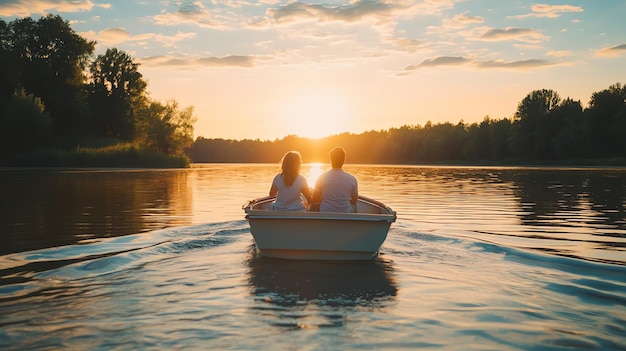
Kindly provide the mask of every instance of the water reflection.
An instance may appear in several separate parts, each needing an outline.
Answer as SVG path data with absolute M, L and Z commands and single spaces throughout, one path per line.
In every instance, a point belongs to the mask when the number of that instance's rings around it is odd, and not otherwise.
M 626 179 L 623 172 L 608 170 L 585 171 L 569 170 L 565 171 L 551 170 L 521 170 L 514 172 L 503 172 L 500 177 L 515 184 L 514 191 L 518 198 L 523 211 L 520 216 L 525 225 L 548 225 L 554 221 L 559 221 L 563 224 L 573 227 L 604 228 L 626 228 Z M 596 235 L 617 236 L 609 231 L 598 230 L 592 233 Z
M 193 193 L 187 180 L 188 172 L 180 171 L 15 171 L 13 172 L 0 172 L 0 183 L 10 185 L 3 186 L 0 195 L 6 205 L 0 213 L 0 232 L 5 233 L 0 254 L 76 243 L 86 239 L 109 237 L 138 233 L 172 226 L 189 224 L 192 211 L 192 197 Z
M 292 261 L 261 257 L 253 257 L 249 262 L 248 279 L 255 302 L 253 309 L 262 317 L 270 319 L 270 324 L 295 328 L 333 326 L 342 325 L 347 314 L 363 310 L 380 309 L 388 306 L 394 300 L 398 290 L 393 277 L 393 266 L 391 262 L 382 260 L 345 262 L 315 261 Z
M 482 199 L 488 198 L 492 209 L 516 206 L 516 216 L 522 221 L 522 225 L 532 226 L 543 225 L 563 225 L 567 227 L 612 228 L 626 229 L 626 172 L 621 169 L 567 169 L 463 167 L 357 167 L 353 170 L 358 174 L 364 191 L 381 193 L 378 197 L 390 196 L 389 188 L 394 188 L 403 195 L 407 195 L 413 205 L 416 199 L 431 203 L 418 204 L 424 209 L 441 201 L 447 201 L 449 205 L 464 206 L 462 202 L 474 205 Z M 596 234 L 623 238 L 623 234 L 616 234 L 612 231 L 598 230 Z M 388 202 L 393 203 L 403 199 L 389 198 Z M 451 199 L 461 199 L 455 204 Z

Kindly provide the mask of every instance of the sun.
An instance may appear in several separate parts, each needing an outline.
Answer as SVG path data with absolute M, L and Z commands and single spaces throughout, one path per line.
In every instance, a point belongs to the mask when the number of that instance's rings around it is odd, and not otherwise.
M 302 137 L 315 138 L 320 138 L 349 131 L 352 123 L 352 112 L 349 101 L 336 91 L 329 89 L 318 88 L 302 91 L 283 101 L 283 108 L 282 115 L 283 127 L 287 134 L 294 134 Z
M 309 163 L 304 165 L 303 170 L 303 174 L 307 180 L 309 187 L 314 187 L 319 177 L 323 172 L 322 164 L 320 163 L 314 162 L 316 163 Z

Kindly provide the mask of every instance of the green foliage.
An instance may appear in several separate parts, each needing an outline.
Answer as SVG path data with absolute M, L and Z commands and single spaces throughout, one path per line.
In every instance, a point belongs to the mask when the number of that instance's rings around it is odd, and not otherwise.
M 107 50 L 104 55 L 99 55 L 90 66 L 90 81 L 88 85 L 88 101 L 92 114 L 91 132 L 99 136 L 131 140 L 136 136 L 138 113 L 145 106 L 147 84 L 138 70 L 138 66 L 128 54 L 115 48 Z
M 589 123 L 589 137 L 588 144 L 593 156 L 602 155 L 606 157 L 620 157 L 626 154 L 626 111 L 626 88 L 619 83 L 617 83 L 604 90 L 592 94 L 587 112 L 590 118 Z
M 193 108 L 190 107 L 180 110 L 176 101 L 171 101 L 164 105 L 159 102 L 154 101 L 139 112 L 139 121 L 140 137 L 136 140 L 144 149 L 175 155 L 182 155 L 185 147 L 190 146 L 193 141 L 192 137 L 193 133 L 193 125 L 197 119 L 193 115 Z
M 0 97 L 1 102 L 0 105 L 0 156 L 7 155 L 42 146 L 50 140 L 51 134 L 51 123 L 49 115 L 45 110 L 44 105 L 39 97 L 38 99 L 31 94 L 26 94 L 23 89 L 18 89 L 10 99 Z
M 516 123 L 511 135 L 511 150 L 517 158 L 528 159 L 542 159 L 553 158 L 550 147 L 550 140 L 554 131 L 553 113 L 562 101 L 559 96 L 555 91 L 543 89 L 534 91 L 530 93 L 519 103 L 518 108 L 514 116 Z
M 178 155 L 166 155 L 162 153 L 146 151 L 129 144 L 120 144 L 102 148 L 79 148 L 75 150 L 69 151 L 58 149 L 38 149 L 23 153 L 15 156 L 9 161 L 11 165 L 15 166 L 34 167 L 75 167 L 124 168 L 184 168 L 189 166 L 189 160 L 187 157 Z
M 59 138 L 74 138 L 83 131 L 86 110 L 80 96 L 85 77 L 83 73 L 95 47 L 95 42 L 89 42 L 74 32 L 67 21 L 63 21 L 60 16 L 48 15 L 36 21 L 29 17 L 15 20 L 7 25 L 0 25 L 2 40 L 0 60 L 7 64 L 1 68 L 3 72 L 0 76 L 7 77 L 7 81 L 1 85 L 4 94 L 11 94 L 21 85 L 27 93 L 41 99 L 50 115 L 54 135 Z
M 148 99 L 146 83 L 131 56 L 124 52 L 113 48 L 91 61 L 96 42 L 87 41 L 76 33 L 60 16 L 48 15 L 37 20 L 27 17 L 7 23 L 0 19 L 0 118 L 0 147 L 0 161 L 4 164 L 23 164 L 47 166 L 135 166 L 160 165 L 185 166 L 189 162 L 182 150 L 191 144 L 195 118 L 191 107 L 179 111 L 175 101 L 162 105 Z M 81 148 L 77 145 L 87 145 L 93 148 Z M 89 77 L 84 75 L 89 66 Z M 136 145 L 125 147 L 136 140 Z M 120 142 L 120 146 L 109 147 Z

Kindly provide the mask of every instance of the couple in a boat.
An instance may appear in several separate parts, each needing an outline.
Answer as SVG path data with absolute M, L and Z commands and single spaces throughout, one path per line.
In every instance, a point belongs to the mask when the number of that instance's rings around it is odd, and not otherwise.
M 283 156 L 281 164 L 281 172 L 274 177 L 269 195 L 277 197 L 270 209 L 281 211 L 300 211 L 341 212 L 356 212 L 356 204 L 358 196 L 358 183 L 356 178 L 342 169 L 346 155 L 344 149 L 339 146 L 330 150 L 331 169 L 319 176 L 312 193 L 306 180 L 300 173 L 302 160 L 299 152 L 295 151 L 288 152 Z M 303 196 L 307 202 L 303 202 Z

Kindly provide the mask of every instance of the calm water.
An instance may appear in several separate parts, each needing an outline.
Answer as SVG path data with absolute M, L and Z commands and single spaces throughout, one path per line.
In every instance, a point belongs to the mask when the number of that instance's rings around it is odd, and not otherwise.
M 379 258 L 370 262 L 294 262 L 255 257 L 253 242 L 241 206 L 246 200 L 266 195 L 277 165 L 205 165 L 186 170 L 64 171 L 0 170 L 0 350 L 77 350 L 192 349 L 287 350 L 419 349 L 440 350 L 626 350 L 626 169 L 572 169 L 351 166 L 347 169 L 359 178 L 361 194 L 381 200 L 398 212 L 398 221 L 393 224 Z M 313 182 L 317 174 L 328 166 L 307 165 L 302 172 Z

